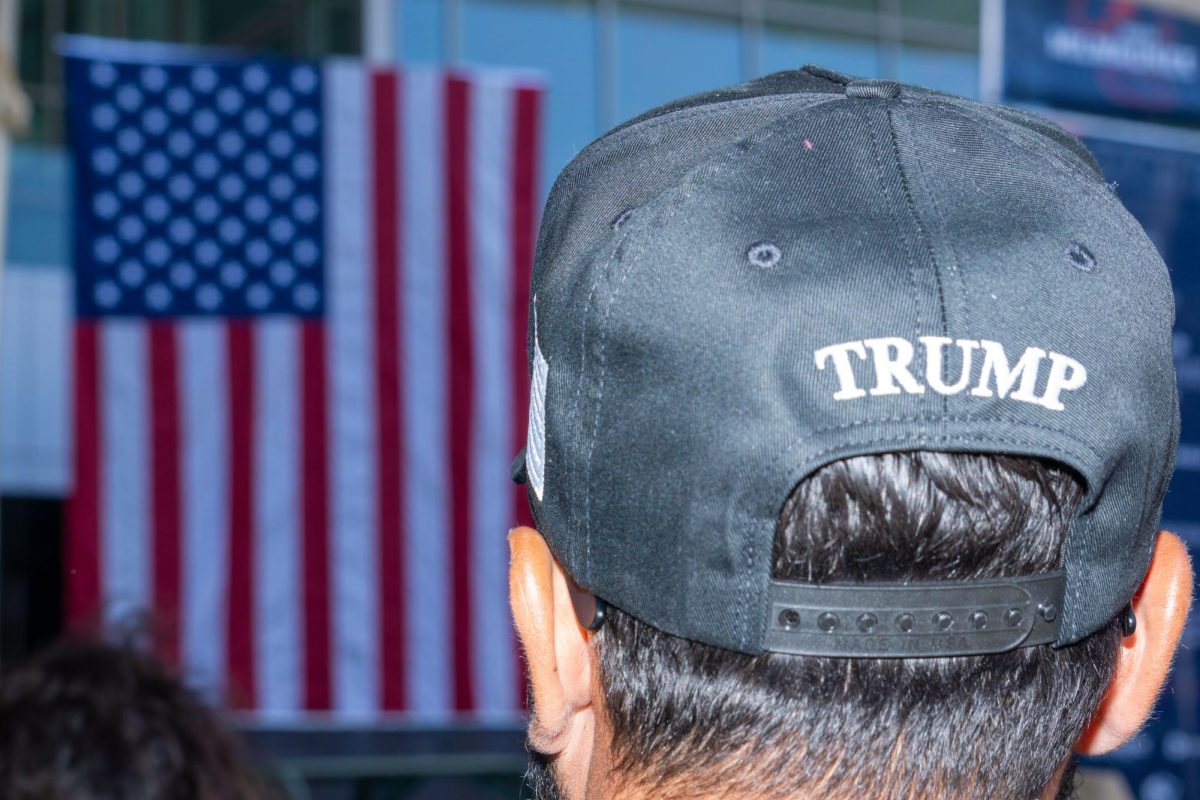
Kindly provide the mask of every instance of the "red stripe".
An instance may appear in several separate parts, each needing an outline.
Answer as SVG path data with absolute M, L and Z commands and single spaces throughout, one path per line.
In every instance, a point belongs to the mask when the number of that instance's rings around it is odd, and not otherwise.
M 512 418 L 513 454 L 524 446 L 527 430 L 529 380 L 527 339 L 531 276 L 534 253 L 536 206 L 537 156 L 539 146 L 540 90 L 523 88 L 516 90 L 513 141 L 513 173 L 511 177 L 512 228 L 511 232 L 512 262 L 512 293 L 510 310 L 513 395 Z M 525 486 L 515 486 L 517 497 L 515 505 L 516 523 L 533 526 Z
M 67 509 L 69 529 L 64 563 L 66 568 L 65 580 L 67 617 L 72 627 L 78 629 L 94 623 L 100 609 L 100 579 L 102 554 L 100 545 L 101 507 L 100 475 L 101 461 L 99 375 L 99 332 L 97 324 L 91 320 L 79 319 L 74 328 L 74 443 L 75 488 Z
M 150 358 L 149 393 L 152 471 L 151 480 L 152 563 L 153 605 L 158 630 L 156 638 L 159 654 L 170 663 L 177 664 L 179 658 L 181 563 L 180 475 L 179 408 L 176 337 L 173 322 L 153 321 L 148 326 Z
M 228 634 L 226 658 L 231 706 L 235 708 L 253 708 L 256 702 L 253 580 L 255 559 L 253 510 L 254 484 L 254 448 L 255 372 L 253 323 L 245 320 L 232 320 L 228 323 L 229 405 L 229 580 L 227 618 Z
M 468 124 L 469 84 L 461 78 L 448 78 L 445 89 L 446 248 L 447 252 L 446 332 L 448 347 L 447 381 L 448 417 L 447 433 L 449 514 L 451 533 L 449 597 L 452 624 L 453 682 L 454 707 L 461 712 L 475 707 L 472 668 L 474 654 L 471 609 L 472 584 L 470 579 L 471 539 L 470 454 L 474 423 L 472 412 L 474 359 L 470 305 L 469 138 Z
M 403 577 L 405 573 L 403 534 L 402 394 L 399 355 L 401 351 L 399 277 L 400 230 L 398 93 L 401 85 L 395 72 L 376 72 L 372 77 L 373 122 L 371 144 L 375 162 L 373 192 L 376 406 L 378 425 L 377 475 L 378 557 L 380 677 L 381 705 L 386 710 L 404 709 L 406 702 L 406 637 L 403 600 Z
M 527 339 L 530 286 L 535 241 L 540 111 L 541 91 L 522 87 L 515 92 L 515 103 L 511 189 L 511 257 L 512 291 L 510 313 L 511 326 L 512 434 L 512 451 L 515 455 L 524 446 L 527 432 L 529 381 Z M 518 525 L 534 526 L 526 486 L 514 485 L 514 522 Z M 527 706 L 527 684 L 524 661 L 517 647 L 517 698 L 521 709 Z
M 301 473 L 302 491 L 303 535 L 305 707 L 311 710 L 331 709 L 330 647 L 329 540 L 328 502 L 326 353 L 324 328 L 319 320 L 305 320 L 302 324 L 301 344 L 302 384 L 301 418 L 303 450 Z

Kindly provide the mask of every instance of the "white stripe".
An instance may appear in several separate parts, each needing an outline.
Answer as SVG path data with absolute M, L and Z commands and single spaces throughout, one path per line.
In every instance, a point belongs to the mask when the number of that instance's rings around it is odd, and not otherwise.
M 424 68 L 406 73 L 401 125 L 403 144 L 402 179 L 403 246 L 402 315 L 405 467 L 406 555 L 405 598 L 408 664 L 408 695 L 413 714 L 424 720 L 447 719 L 451 710 L 451 627 L 446 590 L 449 571 L 445 435 L 446 354 L 445 350 L 444 223 L 442 172 L 442 75 Z
M 513 518 L 510 466 L 512 458 L 512 393 L 510 361 L 511 231 L 510 187 L 513 98 L 509 85 L 484 77 L 475 84 L 470 112 L 471 299 L 474 346 L 474 378 L 471 498 L 472 507 L 471 564 L 476 699 L 481 717 L 511 716 L 515 706 L 514 647 L 507 595 L 507 559 L 505 533 Z
M 373 363 L 372 250 L 370 244 L 370 209 L 368 72 L 356 64 L 332 61 L 325 71 L 325 142 L 328 348 L 331 476 L 331 506 L 332 675 L 334 709 L 344 717 L 370 717 L 379 709 L 377 514 L 377 446 Z
M 106 621 L 110 624 L 132 622 L 131 615 L 147 611 L 151 608 L 149 489 L 151 474 L 149 463 L 148 331 L 141 320 L 114 319 L 106 321 L 102 327 L 101 407 L 102 421 L 102 563 Z
M 293 318 L 268 318 L 256 323 L 255 390 L 254 537 L 257 573 L 253 582 L 256 641 L 255 674 L 260 712 L 268 719 L 286 718 L 303 709 L 302 690 L 303 671 L 301 545 L 299 485 L 301 462 L 299 401 L 300 389 L 299 358 L 299 323 Z
M 208 695 L 219 690 L 223 684 L 226 662 L 226 615 L 229 514 L 228 411 L 226 325 L 222 320 L 191 320 L 177 326 L 180 373 L 180 407 L 182 563 L 181 658 L 192 681 Z

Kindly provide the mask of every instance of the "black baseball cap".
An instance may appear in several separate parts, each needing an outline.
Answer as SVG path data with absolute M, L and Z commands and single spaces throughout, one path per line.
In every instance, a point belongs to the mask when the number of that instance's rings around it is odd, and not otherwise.
M 667 633 L 731 650 L 842 656 L 931 656 L 997 652 L 1037 644 L 1069 645 L 1101 627 L 1129 602 L 1147 569 L 1178 442 L 1179 416 L 1171 337 L 1174 305 L 1168 271 L 1149 239 L 1106 183 L 1094 159 L 1077 139 L 1038 115 L 885 80 L 859 79 L 811 66 L 666 104 L 612 130 L 585 149 L 561 172 L 547 202 L 538 241 L 528 337 L 532 383 L 529 437 L 514 474 L 526 483 L 535 519 L 552 552 L 581 587 Z M 914 450 L 1019 454 L 1061 461 L 1084 479 L 1087 493 L 1066 534 L 1059 570 L 1040 575 L 958 582 L 811 584 L 773 580 L 770 567 L 778 514 L 793 486 L 826 463 L 852 456 Z

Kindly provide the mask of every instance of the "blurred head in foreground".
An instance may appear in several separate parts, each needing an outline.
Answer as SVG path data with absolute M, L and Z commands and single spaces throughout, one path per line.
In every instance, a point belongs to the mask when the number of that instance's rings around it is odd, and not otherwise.
M 218 717 L 159 663 L 135 650 L 95 642 L 67 640 L 49 648 L 27 662 L 0 672 L 0 794 L 7 800 L 256 800 L 273 796 L 246 757 L 239 742 Z
M 510 597 L 531 677 L 530 782 L 538 799 L 592 800 L 691 798 L 997 798 L 1025 800 L 1071 796 L 1074 754 L 1102 754 L 1129 739 L 1148 717 L 1169 670 L 1191 600 L 1191 564 L 1180 539 L 1157 528 L 1178 442 L 1178 401 L 1172 357 L 1173 296 L 1165 265 L 1080 142 L 1040 116 L 913 87 L 808 67 L 666 104 L 600 137 L 563 170 L 546 204 L 533 279 L 529 352 L 532 381 L 529 438 L 513 477 L 525 483 L 537 526 L 511 532 Z

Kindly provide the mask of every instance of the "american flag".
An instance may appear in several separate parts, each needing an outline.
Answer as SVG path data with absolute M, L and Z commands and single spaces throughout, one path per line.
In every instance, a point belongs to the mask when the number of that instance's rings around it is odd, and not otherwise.
M 67 609 L 75 623 L 105 623 L 149 612 L 160 635 L 162 654 L 230 704 L 267 720 L 298 719 L 309 713 L 365 721 L 395 712 L 414 720 L 515 719 L 524 707 L 524 681 L 507 605 L 506 531 L 529 511 L 507 474 L 524 439 L 528 389 L 524 334 L 536 212 L 541 88 L 520 73 L 386 69 L 348 60 L 314 63 L 217 57 L 164 47 L 88 41 L 69 49 L 66 63 L 75 172 L 74 494 L 69 506 Z

